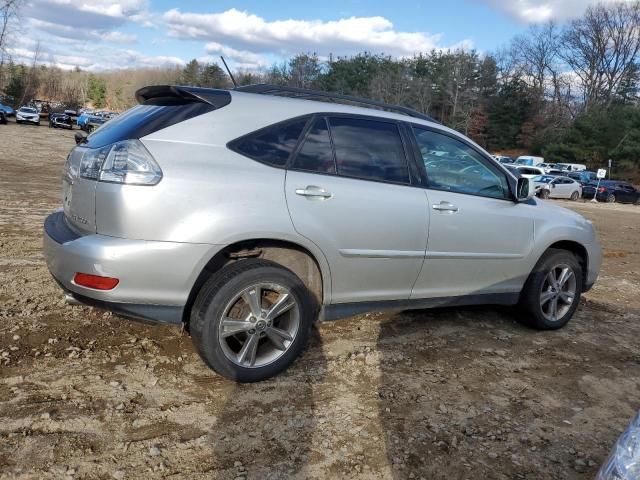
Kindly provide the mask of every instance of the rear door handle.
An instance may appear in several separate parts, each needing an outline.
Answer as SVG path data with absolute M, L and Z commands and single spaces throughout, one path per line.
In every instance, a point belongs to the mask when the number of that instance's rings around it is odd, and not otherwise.
M 332 194 L 324 189 L 324 188 L 312 185 L 310 185 L 304 188 L 299 188 L 295 190 L 295 194 L 309 198 L 328 199 L 332 197 Z
M 434 204 L 433 203 L 432 208 L 437 211 L 447 212 L 454 213 L 459 211 L 458 207 L 446 201 L 442 201 L 438 204 Z

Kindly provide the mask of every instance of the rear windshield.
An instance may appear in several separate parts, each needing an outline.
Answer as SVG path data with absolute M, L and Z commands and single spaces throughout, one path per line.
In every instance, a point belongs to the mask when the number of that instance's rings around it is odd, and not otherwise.
M 186 102 L 176 101 L 161 102 L 164 103 L 138 105 L 111 119 L 87 137 L 87 141 L 83 146 L 90 148 L 99 148 L 125 139 L 138 139 L 170 126 L 214 110 L 217 108 L 207 103 L 190 101 Z M 229 93 L 225 92 L 229 97 L 229 103 L 231 98 Z

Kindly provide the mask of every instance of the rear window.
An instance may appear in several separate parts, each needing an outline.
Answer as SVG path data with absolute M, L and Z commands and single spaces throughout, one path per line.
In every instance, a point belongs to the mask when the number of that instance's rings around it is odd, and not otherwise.
M 228 147 L 232 150 L 259 162 L 278 167 L 285 167 L 288 160 L 295 147 L 306 124 L 308 118 L 300 118 L 294 120 L 270 126 L 242 137 L 229 143 Z
M 167 127 L 215 110 L 215 106 L 207 103 L 168 98 L 155 98 L 145 103 L 134 107 L 108 121 L 87 137 L 87 142 L 82 145 L 91 148 L 99 148 L 122 140 L 133 139 L 138 139 Z M 229 92 L 221 92 L 217 95 L 226 99 L 227 103 L 220 102 L 220 108 L 232 101 Z

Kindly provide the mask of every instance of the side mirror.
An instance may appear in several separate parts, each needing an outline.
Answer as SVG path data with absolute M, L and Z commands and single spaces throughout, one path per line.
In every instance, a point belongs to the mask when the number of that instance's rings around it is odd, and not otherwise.
M 535 193 L 535 189 L 532 187 L 530 178 L 521 177 L 517 179 L 516 194 L 516 198 L 518 202 L 524 202 L 532 198 Z
M 84 134 L 80 132 L 77 132 L 74 136 L 75 141 L 77 145 L 81 144 L 86 142 L 87 136 Z
M 552 183 L 551 186 L 552 188 L 556 188 L 556 184 L 554 183 Z

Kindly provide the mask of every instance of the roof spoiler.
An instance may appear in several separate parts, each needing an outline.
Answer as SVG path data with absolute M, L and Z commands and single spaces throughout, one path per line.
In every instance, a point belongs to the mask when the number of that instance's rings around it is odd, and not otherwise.
M 159 85 L 154 85 L 141 88 L 135 92 L 135 97 L 139 104 L 153 103 L 164 100 L 180 100 L 186 102 L 196 102 L 208 104 L 216 108 L 220 108 L 230 103 L 231 97 L 228 91 L 216 89 L 185 86 Z

